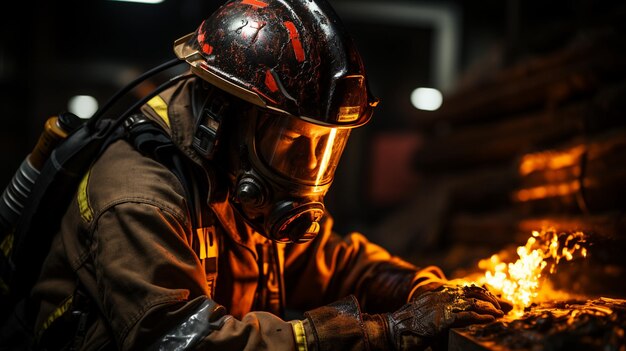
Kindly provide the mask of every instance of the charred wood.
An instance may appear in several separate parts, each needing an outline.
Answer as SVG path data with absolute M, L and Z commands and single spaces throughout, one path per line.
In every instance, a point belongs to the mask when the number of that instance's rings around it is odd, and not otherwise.
M 597 213 L 626 207 L 623 199 L 626 195 L 626 168 L 619 166 L 626 163 L 626 130 L 617 130 L 591 137 L 568 148 L 544 151 L 539 153 L 525 155 L 520 162 L 520 188 L 512 193 L 513 201 L 518 202 L 525 213 L 558 212 L 574 212 Z
M 532 306 L 520 319 L 511 320 L 506 318 L 484 325 L 473 325 L 466 328 L 451 330 L 449 337 L 449 350 L 482 351 L 489 350 L 498 351 L 515 350 L 583 350 L 587 351 L 602 350 L 623 350 L 626 342 L 625 334 L 626 316 L 626 300 L 602 297 L 594 299 L 548 302 Z
M 622 113 L 626 110 L 626 84 L 621 83 L 601 90 L 594 98 L 577 102 L 552 110 L 547 110 L 514 117 L 489 124 L 462 128 L 426 140 L 423 146 L 414 157 L 417 171 L 425 173 L 443 172 L 506 162 L 522 154 L 557 146 L 570 140 L 596 134 L 626 124 Z
M 508 114 L 559 105 L 566 101 L 590 94 L 602 86 L 617 81 L 624 76 L 626 63 L 626 47 L 623 40 L 623 33 L 611 29 L 595 31 L 572 42 L 570 46 L 551 54 L 530 59 L 499 72 L 491 79 L 455 92 L 452 96 L 447 97 L 444 106 L 436 113 L 420 116 L 418 128 L 431 129 L 442 123 L 452 125 L 475 124 Z

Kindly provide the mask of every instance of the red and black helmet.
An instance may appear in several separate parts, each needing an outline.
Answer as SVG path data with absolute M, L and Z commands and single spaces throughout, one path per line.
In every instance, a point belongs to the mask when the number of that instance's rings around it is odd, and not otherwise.
M 344 128 L 351 128 L 365 124 L 370 118 L 378 100 L 373 98 L 369 90 L 362 61 L 355 46 L 331 6 L 323 0 L 229 0 L 201 24 L 195 32 L 177 40 L 173 48 L 179 58 L 187 61 L 195 74 L 221 89 L 258 106 L 297 117 L 315 124 Z

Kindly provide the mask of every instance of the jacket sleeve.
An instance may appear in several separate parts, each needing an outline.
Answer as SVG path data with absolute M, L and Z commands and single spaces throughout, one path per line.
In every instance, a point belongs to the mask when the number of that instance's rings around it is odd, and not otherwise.
M 143 199 L 137 199 L 115 205 L 107 210 L 99 217 L 94 235 L 93 256 L 96 290 L 90 293 L 96 296 L 99 309 L 106 319 L 120 349 L 143 349 L 148 345 L 157 350 L 186 350 L 190 349 L 219 350 L 295 350 L 295 343 L 291 324 L 271 314 L 260 312 L 249 313 L 240 320 L 228 315 L 224 308 L 210 298 L 201 262 L 191 249 L 189 229 L 184 223 L 183 219 L 172 210 Z
M 371 313 L 390 312 L 402 306 L 416 290 L 424 287 L 433 282 L 446 279 L 440 269 L 433 266 L 421 269 L 396 256 L 392 255 L 383 248 L 369 241 L 361 233 L 351 233 L 343 237 L 332 231 L 332 218 L 326 218 L 319 236 L 310 243 L 288 247 L 285 252 L 286 271 L 285 276 L 288 295 L 287 300 L 289 307 L 300 310 L 305 310 L 333 302 L 351 294 L 356 296 L 364 312 Z

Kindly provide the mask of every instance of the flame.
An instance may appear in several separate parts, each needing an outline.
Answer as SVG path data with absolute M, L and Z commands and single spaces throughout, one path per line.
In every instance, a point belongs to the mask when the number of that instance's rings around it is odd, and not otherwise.
M 486 285 L 493 292 L 500 295 L 503 299 L 512 303 L 514 309 L 508 314 L 514 317 L 519 317 L 524 314 L 524 309 L 529 306 L 536 300 L 544 282 L 542 276 L 546 267 L 548 274 L 556 273 L 556 267 L 562 259 L 569 261 L 577 257 L 586 257 L 587 251 L 584 245 L 586 241 L 585 236 L 582 232 L 566 233 L 559 234 L 552 227 L 538 231 L 534 231 L 524 246 L 519 246 L 516 251 L 519 258 L 514 262 L 507 263 L 496 253 L 489 258 L 481 260 L 477 266 L 485 271 L 483 276 L 478 277 L 474 282 L 464 282 L 468 284 Z

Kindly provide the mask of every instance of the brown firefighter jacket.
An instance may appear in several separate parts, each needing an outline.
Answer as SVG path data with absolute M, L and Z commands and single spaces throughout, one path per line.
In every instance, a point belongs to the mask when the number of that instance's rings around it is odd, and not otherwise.
M 139 153 L 126 140 L 119 140 L 110 146 L 89 169 L 63 219 L 32 295 L 36 308 L 35 333 L 43 344 L 57 342 L 67 315 L 77 309 L 83 311 L 80 332 L 71 331 L 72 343 L 85 349 L 184 349 L 227 350 L 294 350 L 338 348 L 363 349 L 367 343 L 384 344 L 384 340 L 365 340 L 360 312 L 390 311 L 404 304 L 412 288 L 432 275 L 425 270 L 420 271 L 356 233 L 342 237 L 332 232 L 332 219 L 326 219 L 318 236 L 307 244 L 272 244 L 249 227 L 231 208 L 227 200 L 209 198 L 210 206 L 204 206 L 216 220 L 205 229 L 193 230 L 189 213 L 190 208 L 179 180 L 163 165 Z M 190 146 L 195 122 L 190 114 L 190 91 L 193 77 L 161 93 L 141 109 L 144 114 L 168 130 L 173 141 L 192 162 L 203 163 Z M 284 277 L 284 292 L 287 310 L 307 311 L 350 296 L 341 303 L 343 313 L 308 312 L 306 318 L 279 317 L 279 278 Z M 324 327 L 316 331 L 309 325 L 313 322 Z

